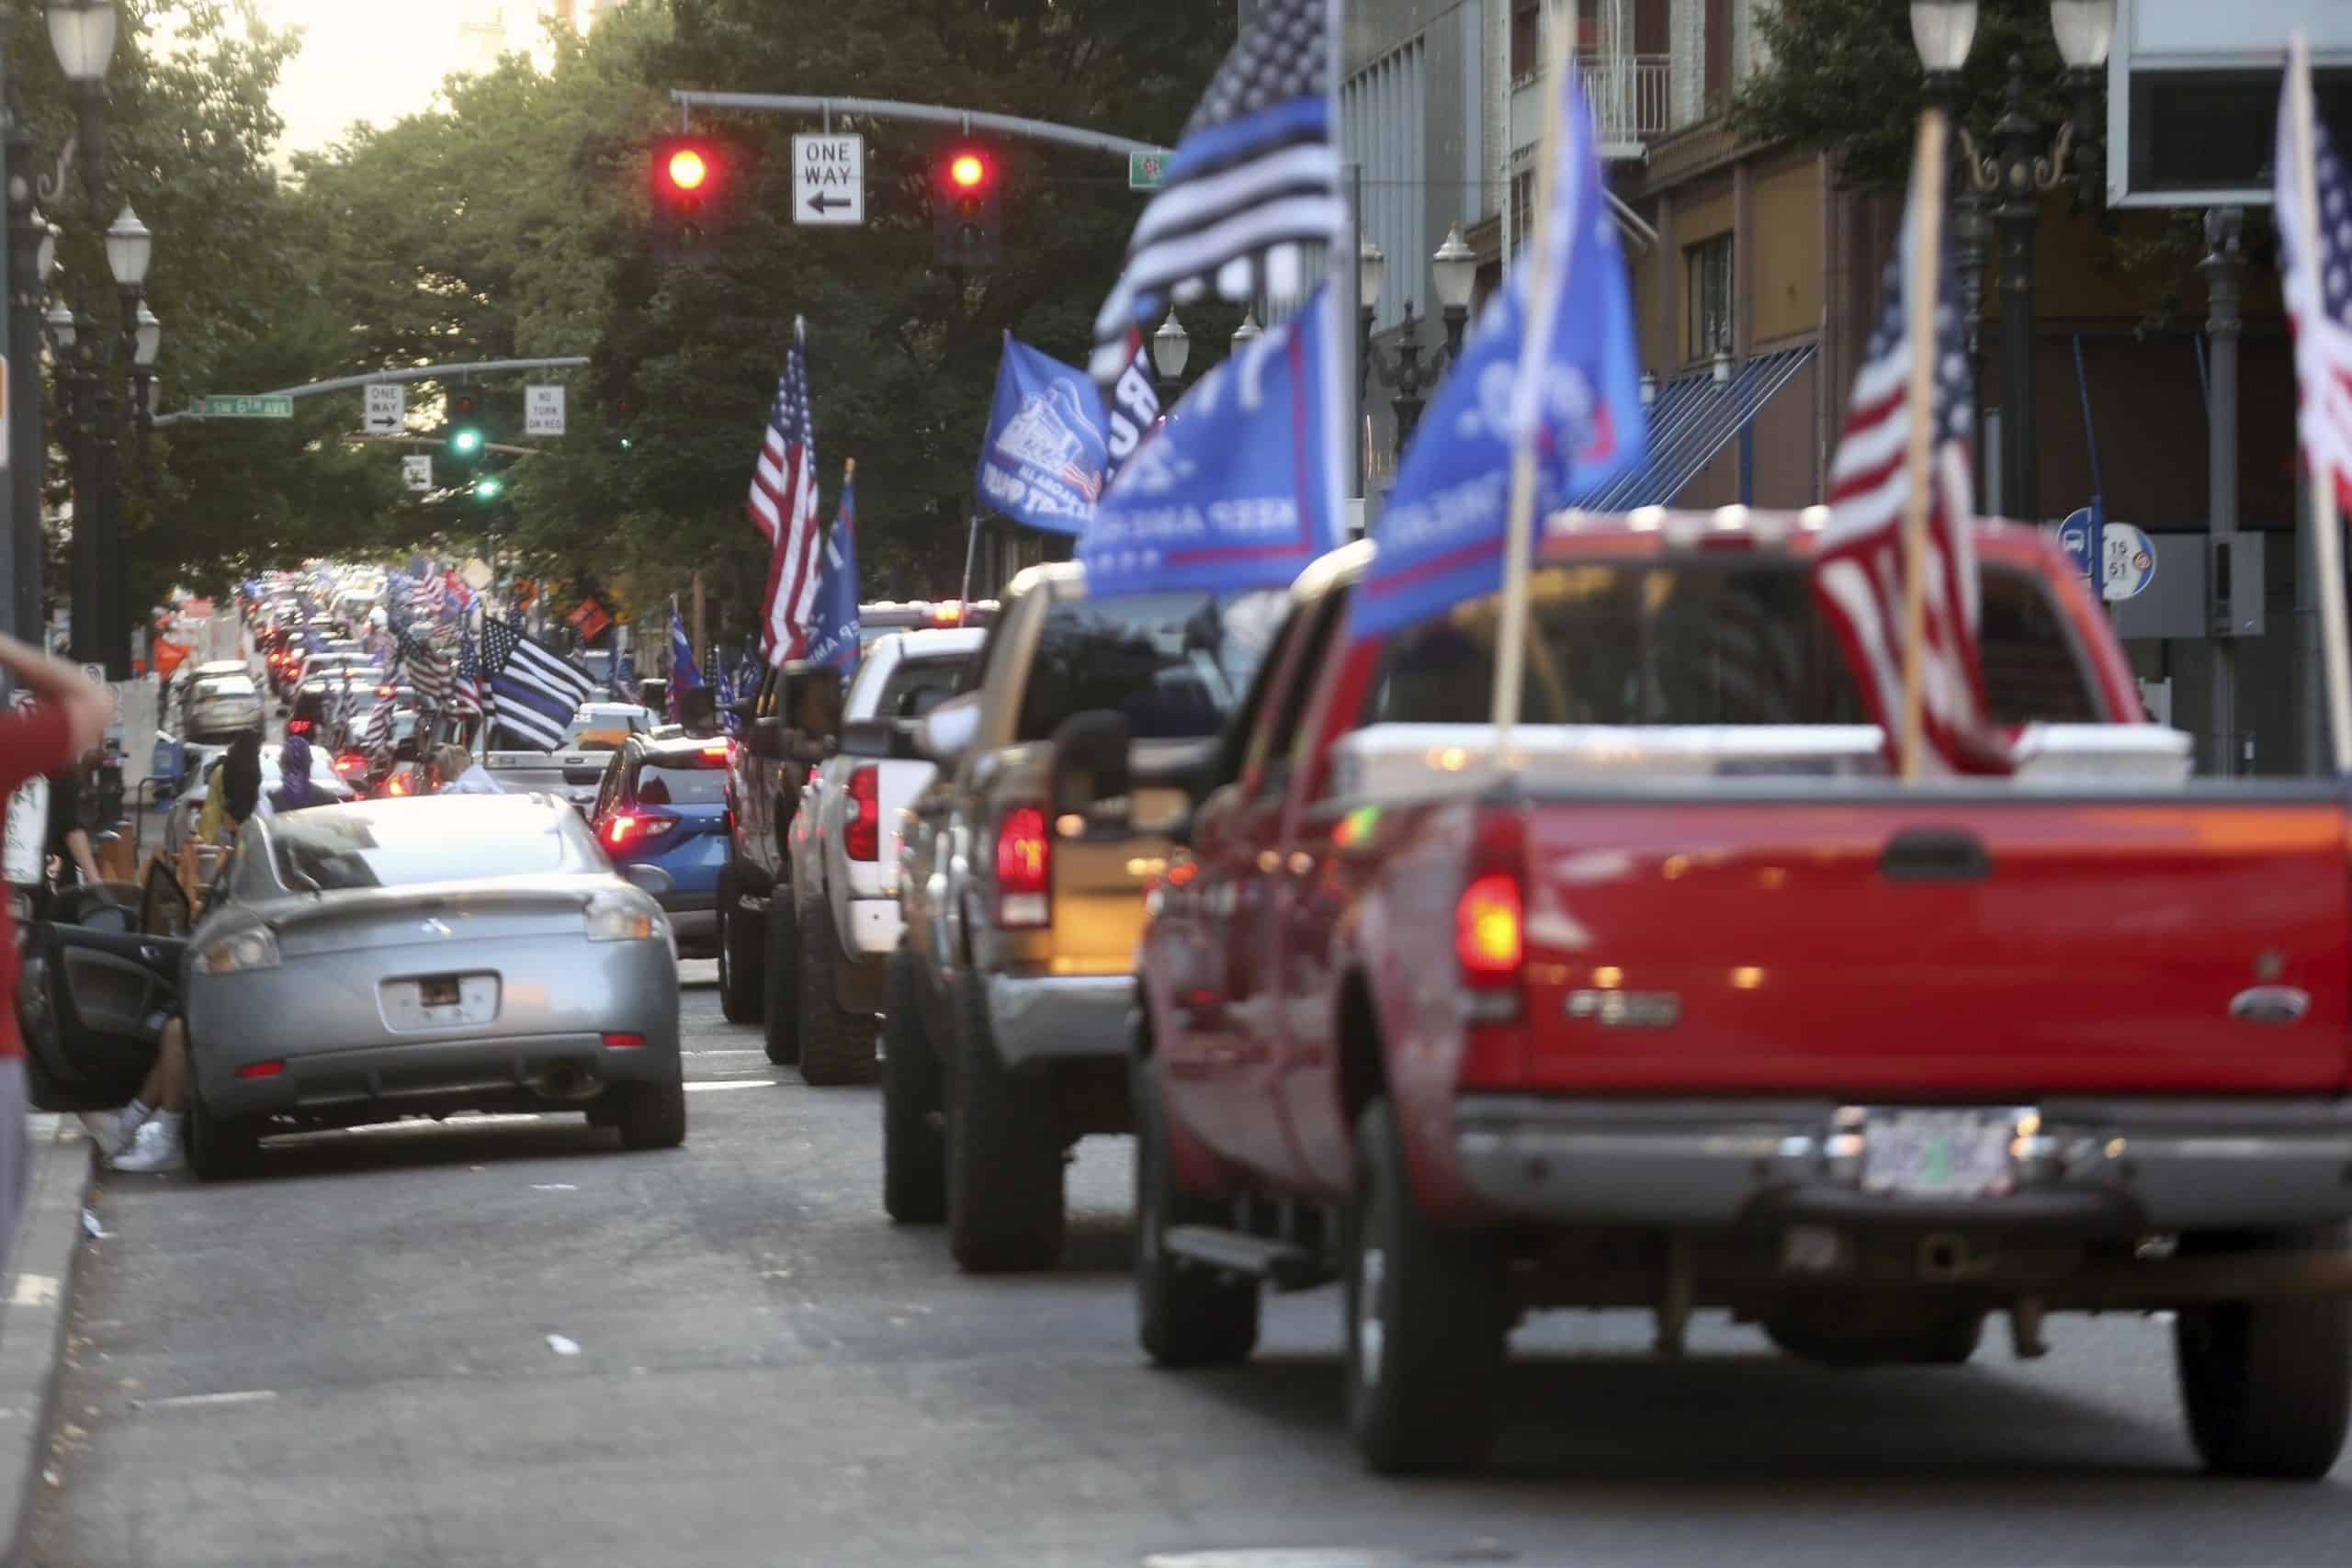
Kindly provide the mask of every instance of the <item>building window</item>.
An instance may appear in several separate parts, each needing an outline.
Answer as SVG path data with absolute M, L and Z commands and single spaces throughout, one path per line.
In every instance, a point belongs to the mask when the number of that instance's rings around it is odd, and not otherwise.
M 1514 0 L 1511 17 L 1510 73 L 1514 86 L 1531 79 L 1539 72 L 1543 60 L 1541 42 L 1540 0 Z
M 1732 281 L 1733 263 L 1733 235 L 1725 233 L 1685 248 L 1685 287 L 1688 320 L 1686 357 L 1690 360 L 1707 359 L 1719 352 L 1730 353 L 1733 344 Z
M 1510 233 L 1508 238 L 1508 251 L 1514 256 L 1519 253 L 1532 230 L 1533 216 L 1533 172 L 1527 169 L 1512 175 L 1510 209 Z

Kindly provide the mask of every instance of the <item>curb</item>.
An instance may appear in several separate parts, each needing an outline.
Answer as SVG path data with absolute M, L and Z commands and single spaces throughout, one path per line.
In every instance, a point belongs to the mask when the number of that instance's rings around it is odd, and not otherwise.
M 65 1346 L 83 1214 L 96 1168 L 94 1146 L 69 1118 L 36 1113 L 26 1118 L 33 1168 L 16 1250 L 8 1261 L 5 1297 L 0 1297 L 0 1568 L 12 1568 L 26 1561 L 34 1501 L 38 1495 Z

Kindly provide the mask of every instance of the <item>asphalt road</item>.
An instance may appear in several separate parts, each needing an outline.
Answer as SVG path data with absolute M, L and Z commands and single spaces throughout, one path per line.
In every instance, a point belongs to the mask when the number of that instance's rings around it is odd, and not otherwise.
M 1329 1290 L 1275 1303 L 1254 1365 L 1209 1374 L 1157 1374 L 1139 1362 L 1125 1279 L 1128 1156 L 1116 1141 L 1084 1145 L 1071 1184 L 1082 1212 L 1068 1264 L 1046 1277 L 971 1281 L 954 1271 L 936 1231 L 893 1229 L 878 1212 L 878 1110 L 873 1090 L 810 1090 L 764 1061 L 752 1031 L 722 1023 L 706 964 L 688 966 L 689 1145 L 638 1156 L 568 1117 L 328 1134 L 272 1149 L 262 1179 L 226 1186 L 109 1175 L 95 1207 L 107 1235 L 86 1243 L 61 1432 L 35 1533 L 35 1561 L 57 1568 L 165 1565 L 892 1564 L 1267 1564 L 1344 1568 L 1406 1563 L 2341 1563 L 2352 1529 L 2352 1462 L 2318 1487 L 2211 1483 L 2197 1473 L 2179 1425 L 2165 1332 L 2143 1319 L 2058 1321 L 2047 1360 L 2018 1364 L 1996 1336 L 1970 1369 L 1836 1374 L 1781 1361 L 1750 1332 L 1703 1321 L 1686 1361 L 1650 1360 L 1647 1321 L 1630 1314 L 1549 1317 L 1522 1331 L 1517 1416 L 1492 1471 L 1478 1479 L 1392 1483 L 1362 1475 L 1341 1431 L 1337 1299 Z

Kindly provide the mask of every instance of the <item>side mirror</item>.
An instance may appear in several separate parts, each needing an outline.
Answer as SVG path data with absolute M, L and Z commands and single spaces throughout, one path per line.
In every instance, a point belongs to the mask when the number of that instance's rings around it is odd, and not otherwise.
M 1053 737 L 1054 756 L 1051 770 L 1050 795 L 1055 815 L 1090 814 L 1099 803 L 1119 803 L 1122 807 L 1133 791 L 1128 754 L 1133 741 L 1132 724 L 1125 716 L 1106 709 L 1076 714 L 1058 726 Z
M 743 743 L 746 750 L 755 757 L 769 761 L 783 761 L 786 755 L 785 735 L 782 721 L 771 716 L 752 720 L 744 733 Z
M 921 751 L 940 764 L 952 766 L 977 739 L 985 694 L 975 692 L 959 695 L 933 709 L 919 724 L 916 735 Z
M 626 868 L 622 873 L 623 878 L 639 890 L 657 897 L 672 891 L 674 885 L 671 876 L 660 867 L 643 863 L 635 863 Z

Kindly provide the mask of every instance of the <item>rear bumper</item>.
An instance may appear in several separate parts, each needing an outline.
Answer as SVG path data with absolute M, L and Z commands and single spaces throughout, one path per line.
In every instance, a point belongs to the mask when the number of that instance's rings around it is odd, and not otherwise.
M 1533 1096 L 1465 1095 L 1455 1106 L 1453 1151 L 1464 1183 L 1488 1210 L 1506 1217 L 1563 1224 L 1710 1229 L 1811 1222 L 1853 1228 L 1932 1226 L 2127 1235 L 2196 1230 L 2293 1228 L 2352 1217 L 2352 1102 L 2335 1100 L 2049 1100 L 2039 1105 L 2040 1132 L 2013 1145 L 2013 1188 L 1995 1197 L 1920 1199 L 1864 1190 L 1861 1138 L 1830 1101 L 1572 1100 Z
M 582 1105 L 599 1085 L 667 1082 L 682 1070 L 675 1042 L 647 1035 L 642 1047 L 606 1046 L 600 1032 L 492 1040 L 468 1039 L 353 1049 L 288 1058 L 282 1072 L 262 1079 L 200 1073 L 204 1100 L 215 1114 L 232 1117 L 286 1114 L 349 1122 L 462 1108 L 503 1107 L 528 1100 Z
M 1132 976 L 1011 976 L 1000 974 L 987 976 L 987 998 L 991 1032 L 1001 1058 L 1011 1066 L 1046 1061 L 1120 1058 L 1128 1052 L 1136 987 Z

